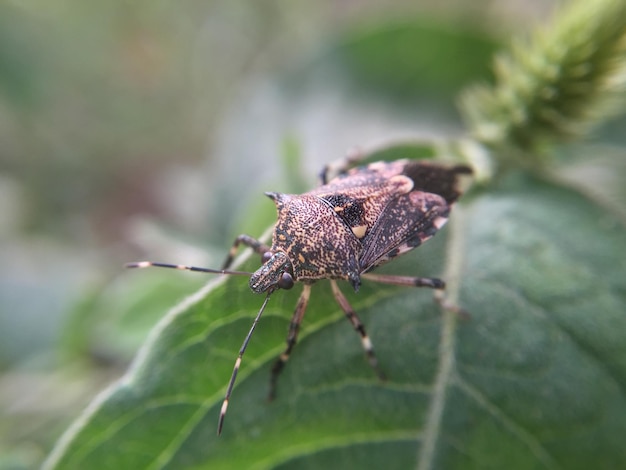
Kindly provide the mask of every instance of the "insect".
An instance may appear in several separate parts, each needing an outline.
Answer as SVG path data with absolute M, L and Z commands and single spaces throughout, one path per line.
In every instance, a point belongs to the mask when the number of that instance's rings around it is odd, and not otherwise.
M 362 281 L 366 280 L 395 285 L 443 289 L 446 285 L 441 279 L 369 273 L 375 268 L 419 246 L 434 235 L 446 223 L 452 205 L 460 195 L 459 183 L 460 175 L 471 173 L 471 169 L 463 165 L 447 166 L 424 160 L 398 160 L 390 162 L 377 162 L 364 166 L 351 168 L 347 159 L 336 177 L 328 181 L 329 167 L 320 173 L 321 185 L 309 192 L 299 195 L 270 192 L 265 194 L 276 204 L 278 215 L 271 246 L 247 235 L 241 235 L 236 238 L 221 270 L 146 261 L 127 264 L 133 269 L 154 266 L 212 273 L 250 275 L 249 286 L 255 293 L 265 293 L 266 297 L 239 351 L 220 412 L 217 433 L 221 434 L 229 402 L 245 350 L 272 294 L 279 289 L 291 289 L 296 282 L 301 282 L 303 287 L 290 323 L 284 351 L 277 359 L 271 371 L 269 398 L 274 398 L 278 377 L 287 362 L 296 343 L 300 326 L 310 297 L 311 287 L 317 280 L 329 279 L 335 299 L 358 334 L 370 365 L 380 379 L 386 378 L 379 366 L 372 344 L 360 319 L 337 284 L 336 280 L 347 280 L 357 292 Z M 262 256 L 262 266 L 254 273 L 228 270 L 241 244 L 247 246 Z

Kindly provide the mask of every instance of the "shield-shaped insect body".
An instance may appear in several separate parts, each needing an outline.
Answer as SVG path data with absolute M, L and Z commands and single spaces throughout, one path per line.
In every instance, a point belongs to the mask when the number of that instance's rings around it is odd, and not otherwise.
M 316 280 L 329 279 L 335 299 L 361 338 L 362 344 L 371 365 L 379 377 L 383 378 L 370 340 L 361 321 L 337 285 L 336 280 L 347 280 L 357 292 L 363 279 L 390 284 L 442 289 L 445 285 L 440 279 L 377 274 L 369 273 L 375 268 L 417 247 L 437 233 L 447 221 L 451 207 L 460 195 L 459 183 L 460 175 L 472 173 L 465 165 L 442 165 L 429 161 L 399 160 L 391 162 L 376 162 L 363 167 L 345 168 L 338 176 L 313 190 L 299 195 L 275 193 L 265 193 L 276 203 L 277 217 L 271 247 L 247 235 L 237 237 L 221 270 L 148 262 L 130 263 L 129 267 L 157 266 L 225 274 L 251 274 L 227 270 L 242 243 L 262 255 L 262 266 L 250 276 L 249 286 L 256 293 L 266 293 L 266 297 L 240 349 L 225 396 L 218 423 L 219 435 L 237 375 L 247 345 L 272 293 L 279 289 L 291 289 L 297 281 L 304 285 L 291 321 L 284 351 L 275 362 L 270 379 L 270 399 L 274 396 L 278 376 L 287 361 L 296 342 L 300 325 L 307 307 L 312 285 Z M 322 173 L 322 180 L 326 182 L 326 173 Z

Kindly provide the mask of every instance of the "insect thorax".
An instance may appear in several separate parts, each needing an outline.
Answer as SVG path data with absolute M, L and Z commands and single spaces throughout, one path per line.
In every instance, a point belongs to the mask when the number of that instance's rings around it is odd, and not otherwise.
M 272 193 L 269 196 L 275 201 L 278 211 L 278 217 L 273 237 L 272 252 L 284 252 L 290 259 L 295 280 L 305 281 L 329 278 L 349 280 L 358 288 L 360 270 L 358 260 L 362 246 L 359 240 L 344 222 L 340 219 L 332 208 L 318 197 L 309 194 L 291 195 Z

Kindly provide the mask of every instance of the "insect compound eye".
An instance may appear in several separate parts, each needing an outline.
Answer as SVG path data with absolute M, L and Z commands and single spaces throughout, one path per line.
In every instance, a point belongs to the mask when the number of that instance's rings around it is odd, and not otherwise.
M 292 276 L 288 273 L 283 273 L 280 278 L 278 282 L 278 287 L 282 289 L 288 290 L 292 288 L 294 285 L 294 281 Z
M 271 258 L 272 257 L 272 253 L 268 251 L 264 253 L 263 252 L 262 258 L 261 260 L 263 264 L 267 263 Z

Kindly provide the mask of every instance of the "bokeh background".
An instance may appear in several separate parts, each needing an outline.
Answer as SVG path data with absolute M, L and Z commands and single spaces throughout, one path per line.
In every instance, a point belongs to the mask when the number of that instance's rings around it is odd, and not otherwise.
M 208 266 L 219 266 L 234 236 L 245 231 L 256 236 L 275 210 L 262 194 L 264 190 L 301 191 L 313 184 L 319 167 L 356 147 L 367 149 L 396 141 L 457 136 L 464 131 L 454 103 L 459 91 L 472 82 L 488 79 L 491 55 L 514 34 L 522 34 L 550 14 L 556 3 L 547 0 L 335 1 L 127 1 L 32 0 L 0 2 L 0 468 L 32 468 L 41 461 L 59 435 L 98 390 L 122 374 L 149 329 L 169 307 L 207 281 L 203 276 L 172 272 L 124 272 L 124 262 L 143 258 Z

